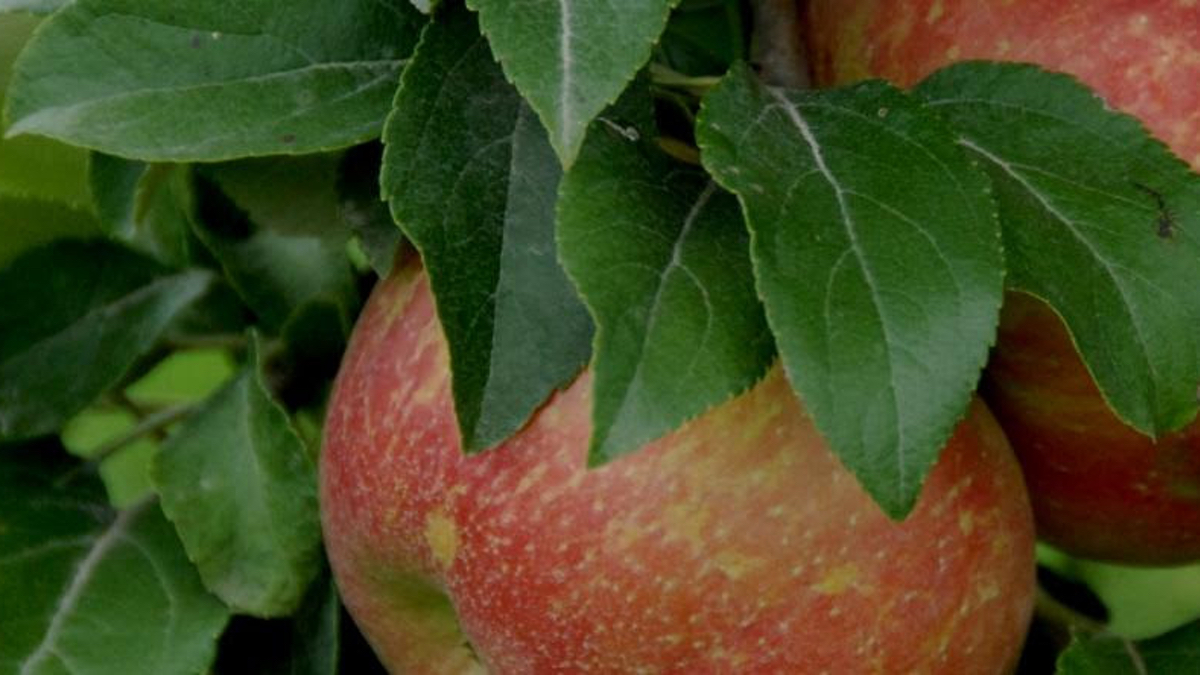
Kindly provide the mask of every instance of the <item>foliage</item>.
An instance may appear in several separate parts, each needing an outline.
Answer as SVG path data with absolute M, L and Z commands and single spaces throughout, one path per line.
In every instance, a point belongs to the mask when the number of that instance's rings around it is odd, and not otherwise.
M 365 290 L 405 246 L 415 247 L 428 270 L 452 359 L 453 393 L 465 451 L 487 451 L 513 435 L 548 396 L 590 365 L 594 372 L 593 464 L 631 452 L 753 385 L 777 358 L 832 449 L 890 517 L 903 519 L 978 384 L 1006 287 L 1042 296 L 1063 316 L 1113 410 L 1148 436 L 1178 430 L 1196 418 L 1200 332 L 1200 283 L 1200 179 L 1132 119 L 1108 108 L 1076 80 L 1028 66 L 973 62 L 946 68 L 908 92 L 877 81 L 829 91 L 785 91 L 747 65 L 749 16 L 736 0 L 557 2 L 354 0 L 326 2 L 144 0 L 0 1 L 0 78 L 6 134 L 0 146 L 0 596 L 0 672 L 103 672 L 134 662 L 157 674 L 217 669 L 246 634 L 281 627 L 287 643 L 261 656 L 271 669 L 328 673 L 354 655 L 321 554 L 315 470 L 324 400 Z M 1121 659 L 1172 673 L 1194 658 L 1200 640 L 1193 625 L 1138 645 L 1113 634 L 1083 635 L 1060 657 L 1061 672 L 1141 672 Z M 205 386 L 164 396 L 139 394 L 161 366 L 199 349 L 237 363 Z

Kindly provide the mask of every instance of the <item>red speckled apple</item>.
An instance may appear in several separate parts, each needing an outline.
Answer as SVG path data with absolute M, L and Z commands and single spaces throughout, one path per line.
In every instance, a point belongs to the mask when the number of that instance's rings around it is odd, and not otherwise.
M 1032 517 L 1018 468 L 1001 432 L 982 403 L 976 400 L 930 477 L 915 512 L 903 523 L 890 522 L 828 451 L 777 369 L 751 391 L 639 451 L 595 470 L 585 468 L 590 421 L 590 378 L 586 373 L 547 403 L 515 438 L 496 449 L 470 458 L 460 453 L 449 385 L 447 353 L 423 271 L 412 261 L 377 288 L 357 326 L 330 404 L 321 469 L 322 512 L 328 551 L 346 605 L 386 665 L 396 673 L 634 673 L 1003 673 L 1015 664 L 1030 615 L 1034 585 Z
M 975 58 L 1026 61 L 1074 74 L 1101 94 L 1112 106 L 1139 117 L 1155 134 L 1195 167 L 1200 167 L 1200 3 L 1195 0 L 813 0 L 808 5 L 809 37 L 816 79 L 827 86 L 872 76 L 883 77 L 908 87 L 951 61 Z M 1122 423 L 1107 407 L 1058 315 L 1038 298 L 1009 293 L 989 374 L 988 398 L 1022 463 L 1042 538 L 1076 555 L 1131 563 L 1168 564 L 1200 559 L 1200 423 L 1155 442 Z

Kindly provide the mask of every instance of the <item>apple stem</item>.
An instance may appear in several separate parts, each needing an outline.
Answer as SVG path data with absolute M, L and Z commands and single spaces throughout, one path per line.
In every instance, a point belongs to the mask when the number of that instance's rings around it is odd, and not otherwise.
M 753 34 L 751 44 L 751 60 L 760 67 L 760 74 L 768 84 L 793 89 L 806 89 L 811 87 L 806 48 L 803 42 L 799 4 L 793 0 L 754 0 L 752 7 L 754 19 Z

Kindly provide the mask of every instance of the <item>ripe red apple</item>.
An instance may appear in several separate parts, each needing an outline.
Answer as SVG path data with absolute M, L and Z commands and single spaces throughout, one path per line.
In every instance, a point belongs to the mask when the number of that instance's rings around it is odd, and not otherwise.
M 474 457 L 461 455 L 450 393 L 447 352 L 424 274 L 414 261 L 380 284 L 362 313 L 341 369 L 329 411 L 321 467 L 322 512 L 329 557 L 348 608 L 386 665 L 397 673 L 673 672 L 678 673 L 1002 673 L 1015 664 L 1030 615 L 1034 585 L 1032 519 L 1018 468 L 1002 434 L 982 402 L 974 402 L 929 479 L 915 513 L 902 523 L 890 522 L 828 451 L 777 368 L 752 390 L 643 449 L 595 470 L 585 468 L 590 421 L 590 377 L 586 372 L 546 404 L 514 439 Z
M 882 77 L 908 87 L 951 61 L 976 58 L 1033 62 L 1075 75 L 1102 95 L 1110 105 L 1137 116 L 1178 154 L 1200 169 L 1200 3 L 1195 0 L 812 0 L 806 8 L 815 79 L 826 85 L 845 83 L 869 76 Z M 1200 421 L 1155 443 L 1121 422 L 1105 404 L 1058 315 L 1042 302 L 1026 295 L 1008 294 L 989 376 L 989 401 L 1022 462 L 1041 537 L 1076 555 L 1133 563 L 1166 564 L 1200 559 Z

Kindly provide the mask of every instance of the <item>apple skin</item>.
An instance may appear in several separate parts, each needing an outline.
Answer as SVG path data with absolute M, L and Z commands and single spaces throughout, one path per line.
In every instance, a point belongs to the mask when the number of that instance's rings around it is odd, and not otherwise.
M 1200 3 L 1193 0 L 1017 0 L 1003 3 L 990 0 L 813 0 L 807 4 L 808 34 L 815 80 L 824 85 L 842 84 L 867 77 L 881 77 L 907 87 L 954 60 L 975 59 L 1026 61 L 1075 75 L 1102 95 L 1111 106 L 1135 116 L 1196 169 L 1200 165 Z M 1082 361 L 1059 316 L 1039 298 L 1010 292 L 1006 297 L 996 348 L 986 376 L 985 394 L 1022 463 L 1041 538 L 1074 555 L 1123 563 L 1161 565 L 1200 561 L 1200 421 L 1154 442 L 1126 425 L 1111 412 Z
M 756 387 L 665 438 L 597 469 L 585 468 L 591 415 L 588 371 L 547 403 L 515 438 L 478 456 L 461 455 L 451 399 L 447 352 L 424 274 L 412 260 L 377 287 L 359 320 L 337 379 L 327 421 L 321 465 L 322 512 L 328 555 L 348 609 L 389 670 L 398 673 L 578 673 L 585 672 L 1004 673 L 1015 665 L 1031 614 L 1034 589 L 1033 523 L 1021 476 L 1006 440 L 982 402 L 976 399 L 929 479 L 915 512 L 902 523 L 890 522 L 828 451 L 777 368 Z

